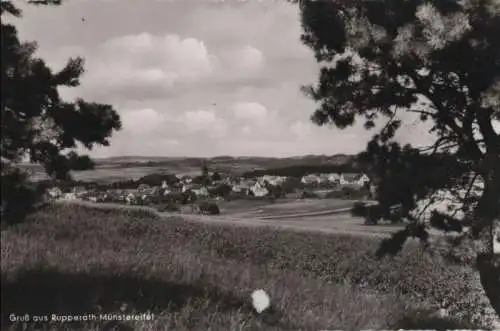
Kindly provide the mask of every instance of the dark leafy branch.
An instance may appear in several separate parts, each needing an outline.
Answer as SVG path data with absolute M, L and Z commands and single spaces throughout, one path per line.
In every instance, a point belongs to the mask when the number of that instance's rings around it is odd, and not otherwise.
M 111 105 L 89 102 L 79 99 L 73 102 L 63 101 L 59 95 L 58 88 L 62 86 L 75 87 L 80 84 L 80 76 L 84 73 L 83 59 L 79 58 L 69 59 L 65 67 L 57 72 L 53 72 L 42 59 L 36 57 L 37 43 L 22 43 L 18 38 L 17 30 L 14 25 L 2 23 L 1 37 L 2 47 L 2 80 L 1 93 L 2 103 L 1 140 L 2 146 L 1 157 L 15 163 L 28 156 L 31 162 L 41 164 L 52 178 L 65 180 L 70 179 L 70 170 L 82 170 L 94 167 L 90 157 L 78 155 L 75 150 L 79 144 L 91 150 L 96 145 L 108 146 L 111 133 L 121 129 L 120 117 Z M 10 213 L 17 221 L 25 208 L 21 206 L 17 212 L 13 211 L 20 198 L 15 194 L 2 194 L 3 219 Z M 5 14 L 21 17 L 21 11 L 10 1 L 2 1 L 1 6 L 2 19 Z M 24 177 L 2 171 L 2 180 L 9 178 L 13 181 L 10 187 L 17 192 L 26 192 L 15 188 L 23 183 L 14 184 L 15 180 L 24 181 Z M 37 5 L 58 5 L 62 2 L 55 0 L 29 1 L 29 3 Z M 32 200 L 27 195 L 27 202 Z

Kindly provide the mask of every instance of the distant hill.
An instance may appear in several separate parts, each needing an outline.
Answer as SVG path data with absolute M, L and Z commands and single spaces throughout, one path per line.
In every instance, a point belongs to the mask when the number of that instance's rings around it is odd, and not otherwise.
M 207 162 L 210 171 L 214 171 L 239 175 L 262 170 L 304 167 L 321 167 L 325 169 L 334 169 L 348 164 L 348 168 L 355 164 L 356 156 L 339 154 L 341 155 L 311 155 L 281 158 L 265 157 L 245 157 L 219 156 L 210 158 L 192 157 L 159 157 L 125 156 L 93 159 L 96 165 L 95 170 L 73 172 L 76 179 L 87 181 L 103 181 L 137 179 L 146 175 L 155 173 L 166 174 L 199 174 L 203 162 Z M 33 178 L 37 180 L 46 178 L 42 168 L 37 165 L 22 165 L 33 174 Z
M 131 156 L 125 156 L 93 159 L 97 165 L 114 165 L 118 164 L 123 165 L 157 165 L 177 163 L 178 164 L 201 165 L 203 161 L 207 161 L 208 163 L 213 165 L 230 163 L 249 164 L 257 165 L 262 167 L 275 166 L 283 166 L 309 164 L 344 164 L 351 161 L 353 156 L 341 154 L 331 156 L 323 155 L 312 155 L 288 157 L 283 158 L 269 157 L 244 156 L 240 157 L 228 156 L 220 156 L 208 158 L 194 157 L 153 157 Z

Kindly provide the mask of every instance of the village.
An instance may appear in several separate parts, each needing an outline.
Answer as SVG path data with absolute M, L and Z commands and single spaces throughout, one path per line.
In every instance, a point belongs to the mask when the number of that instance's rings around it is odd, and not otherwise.
M 190 205 L 198 208 L 197 212 L 202 212 L 206 209 L 214 211 L 207 213 L 218 214 L 218 208 L 214 207 L 219 201 L 241 199 L 270 199 L 274 201 L 281 198 L 303 199 L 308 198 L 321 198 L 350 199 L 353 192 L 356 198 L 371 196 L 374 190 L 369 177 L 363 173 L 333 173 L 309 174 L 299 177 L 265 175 L 252 178 L 233 176 L 216 172 L 206 172 L 199 176 L 154 174 L 145 176 L 138 180 L 104 185 L 97 185 L 93 184 L 64 187 L 55 186 L 47 189 L 47 197 L 52 200 L 59 200 L 68 201 L 79 200 L 97 203 L 116 203 L 130 205 L 152 206 L 161 211 L 179 211 L 179 205 Z

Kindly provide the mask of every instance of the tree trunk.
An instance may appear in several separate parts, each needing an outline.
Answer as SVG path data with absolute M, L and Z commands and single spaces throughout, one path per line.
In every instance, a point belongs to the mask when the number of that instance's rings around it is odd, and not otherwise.
M 484 238 L 486 241 L 486 250 L 478 254 L 476 262 L 476 266 L 479 272 L 481 283 L 490 302 L 499 317 L 500 317 L 500 253 L 495 249 L 498 244 L 494 243 L 498 240 L 497 235 L 500 235 L 500 166 L 495 161 L 487 174 L 485 182 L 485 187 L 477 209 L 479 219 L 484 226 L 484 230 L 487 230 L 487 234 Z M 493 159 L 500 163 L 498 156 Z
M 500 254 L 482 253 L 477 255 L 476 266 L 480 275 L 480 280 L 483 288 L 493 308 L 496 312 L 500 318 Z

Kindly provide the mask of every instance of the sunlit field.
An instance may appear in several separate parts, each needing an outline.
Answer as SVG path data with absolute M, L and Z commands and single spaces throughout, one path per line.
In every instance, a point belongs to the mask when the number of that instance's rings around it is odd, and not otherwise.
M 75 180 L 82 181 L 109 183 L 133 179 L 136 180 L 149 174 L 158 173 L 169 173 L 169 169 L 165 169 L 157 167 L 150 167 L 142 166 L 140 167 L 102 167 L 86 171 L 73 171 L 72 175 Z M 35 181 L 48 179 L 47 175 L 43 172 L 37 169 L 30 178 Z
M 252 199 L 239 199 L 228 201 L 222 201 L 218 202 L 222 214 L 229 215 L 234 215 L 243 214 L 247 216 L 260 217 L 267 217 L 289 215 L 299 214 L 318 213 L 335 210 L 349 208 L 353 207 L 354 201 L 350 200 L 332 199 L 303 199 L 299 200 L 291 198 L 281 198 L 272 203 L 267 199 L 256 200 Z
M 303 233 L 260 227 L 236 227 L 188 222 L 178 217 L 160 218 L 150 210 L 96 209 L 87 206 L 55 205 L 33 214 L 26 223 L 8 228 L 1 233 L 2 312 L 2 330 L 22 328 L 22 323 L 12 324 L 7 321 L 11 313 L 32 315 L 99 312 L 154 313 L 154 320 L 147 322 L 122 322 L 120 330 L 290 330 L 410 328 L 448 329 L 481 327 L 480 310 L 488 305 L 479 284 L 477 275 L 465 266 L 449 266 L 437 256 L 431 256 L 414 243 L 410 243 L 399 257 L 377 261 L 373 255 L 380 241 L 365 237 Z M 109 323 L 93 322 L 42 324 L 45 329 L 79 329 L 102 330 L 110 327 Z M 252 291 L 263 288 L 271 297 L 271 308 L 259 315 L 252 308 L 250 298 Z M 431 318 L 428 311 L 438 309 L 443 304 L 453 318 Z

